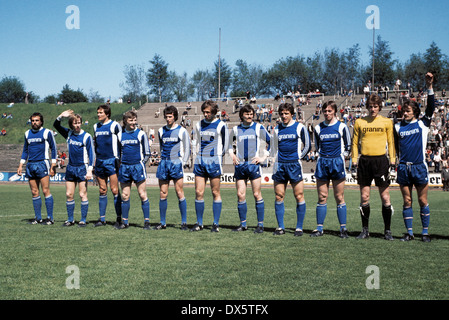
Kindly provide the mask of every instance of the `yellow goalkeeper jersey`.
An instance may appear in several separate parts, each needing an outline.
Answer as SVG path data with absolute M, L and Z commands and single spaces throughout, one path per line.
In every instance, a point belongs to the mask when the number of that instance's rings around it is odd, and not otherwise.
M 363 155 L 370 156 L 376 156 L 385 155 L 388 147 L 388 153 L 391 163 L 394 163 L 396 156 L 395 151 L 392 120 L 378 114 L 375 118 L 369 116 L 357 119 L 354 125 L 352 144 L 352 159 L 353 163 L 357 163 L 359 152 Z

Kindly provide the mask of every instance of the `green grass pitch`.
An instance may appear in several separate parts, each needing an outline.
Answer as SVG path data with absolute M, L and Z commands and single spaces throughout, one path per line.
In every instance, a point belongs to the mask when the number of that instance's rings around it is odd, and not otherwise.
M 345 193 L 348 212 L 349 239 L 339 239 L 335 200 L 329 199 L 324 237 L 312 238 L 308 235 L 316 227 L 315 212 L 317 194 L 314 188 L 305 188 L 307 210 L 304 226 L 305 234 L 301 237 L 293 237 L 296 220 L 294 199 L 290 188 L 287 192 L 285 204 L 287 235 L 275 236 L 271 233 L 277 225 L 274 213 L 274 194 L 272 188 L 264 188 L 262 192 L 265 200 L 265 233 L 255 235 L 256 215 L 251 190 L 247 192 L 249 231 L 238 233 L 231 230 L 239 225 L 235 187 L 222 187 L 223 208 L 219 233 L 211 233 L 212 215 L 210 190 L 206 190 L 205 230 L 198 232 L 181 231 L 177 198 L 170 185 L 166 230 L 143 230 L 143 217 L 136 189 L 132 189 L 131 197 L 130 228 L 125 230 L 114 230 L 115 217 L 111 195 L 109 199 L 106 227 L 94 228 L 93 224 L 98 218 L 98 187 L 89 186 L 89 224 L 86 228 L 60 226 L 66 219 L 64 184 L 52 184 L 51 188 L 55 203 L 54 212 L 55 224 L 50 226 L 26 224 L 34 216 L 29 188 L 26 184 L 0 184 L 0 230 L 2 246 L 0 260 L 0 300 L 9 300 L 198 300 L 447 300 L 449 296 L 449 209 L 449 198 L 445 192 L 431 188 L 429 195 L 431 214 L 430 224 L 431 244 L 420 241 L 421 225 L 416 198 L 414 222 L 415 241 L 403 242 L 399 239 L 405 231 L 402 215 L 402 203 L 400 191 L 394 188 L 391 193 L 395 213 L 392 220 L 393 241 L 382 240 L 383 226 L 377 189 L 372 190 L 370 231 L 371 238 L 364 240 L 355 239 L 361 228 L 358 205 L 360 192 L 354 188 L 348 188 Z M 158 187 L 149 187 L 150 221 L 153 226 L 159 222 L 158 202 L 159 194 Z M 186 185 L 185 190 L 188 203 L 188 224 L 193 225 L 196 220 L 194 208 L 194 188 Z M 76 198 L 75 219 L 80 219 L 80 200 Z

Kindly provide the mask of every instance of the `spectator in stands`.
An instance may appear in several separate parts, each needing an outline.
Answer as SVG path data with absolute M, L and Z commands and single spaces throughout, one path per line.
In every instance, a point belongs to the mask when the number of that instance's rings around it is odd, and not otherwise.
M 449 191 L 449 170 L 448 163 L 446 160 L 446 162 L 441 173 L 441 177 L 443 186 L 443 191 Z
M 440 148 L 443 147 L 443 133 L 441 129 L 439 130 L 438 130 L 435 136 L 436 144 L 436 146 Z
M 370 87 L 367 85 L 366 85 L 363 90 L 366 98 L 367 97 L 370 95 Z
M 273 108 L 270 104 L 268 111 L 268 122 L 271 123 L 272 119 L 273 112 Z
M 442 160 L 441 159 L 440 152 L 441 151 L 437 150 L 434 155 L 433 161 L 434 163 L 434 172 L 436 173 L 440 173 L 440 165 Z
M 313 150 L 309 151 L 305 158 L 306 162 L 312 161 L 312 163 L 315 159 L 315 155 L 313 151 L 311 151 Z
M 223 109 L 221 112 L 221 118 L 223 121 L 226 115 L 226 111 Z
M 61 155 L 62 155 L 61 151 L 58 151 L 57 154 L 57 164 L 58 168 L 61 168 Z
M 429 169 L 432 165 L 433 154 L 432 150 L 430 146 L 427 147 L 426 156 L 426 162 Z
M 252 96 L 249 102 L 251 104 L 256 104 L 257 102 L 257 98 L 256 100 L 255 96 Z

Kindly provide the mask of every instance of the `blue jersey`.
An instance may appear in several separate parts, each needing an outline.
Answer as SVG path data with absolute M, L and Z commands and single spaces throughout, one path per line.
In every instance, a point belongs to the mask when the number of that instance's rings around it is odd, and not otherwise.
M 59 118 L 54 121 L 54 126 L 59 133 L 67 140 L 67 145 L 69 156 L 69 164 L 72 166 L 78 166 L 87 165 L 91 169 L 92 169 L 94 161 L 93 143 L 92 136 L 88 133 L 83 130 L 81 130 L 79 134 L 74 133 L 74 131 L 70 129 L 61 126 Z
M 121 147 L 121 163 L 128 165 L 141 163 L 146 164 L 150 156 L 150 151 L 149 144 L 147 136 L 145 132 L 139 129 L 135 129 L 134 131 L 128 131 L 124 130 L 118 134 L 118 139 L 120 143 Z
M 261 147 L 261 142 L 265 142 L 267 149 L 263 149 L 268 151 L 270 148 L 270 143 L 271 137 L 265 128 L 261 124 L 253 122 L 250 126 L 246 127 L 242 124 L 236 126 L 231 130 L 229 147 L 230 152 L 233 152 L 233 140 L 236 139 L 236 155 L 239 160 L 244 161 L 251 161 L 251 159 L 260 155 Z
M 98 122 L 94 126 L 95 151 L 97 159 L 106 160 L 106 159 L 117 158 L 119 157 L 120 153 L 119 145 L 117 137 L 122 130 L 119 124 L 116 121 L 110 120 L 104 123 Z
M 179 125 L 177 125 L 172 128 L 169 128 L 166 126 L 161 127 L 158 131 L 158 136 L 160 144 L 161 159 L 177 160 L 181 160 L 183 164 L 186 163 L 190 156 L 190 140 L 189 135 L 186 129 Z
M 23 150 L 20 162 L 25 163 L 28 159 L 28 162 L 34 162 L 46 160 L 50 160 L 51 158 L 52 163 L 56 163 L 57 155 L 57 150 L 55 140 L 52 131 L 44 128 L 40 128 L 39 130 L 35 131 L 30 129 L 25 132 L 25 139 L 24 143 Z M 49 156 L 49 151 L 51 152 Z
M 343 157 L 348 155 L 351 147 L 351 138 L 349 128 L 342 122 L 338 121 L 334 124 L 328 126 L 324 121 L 319 124 L 315 126 L 314 130 L 315 142 L 315 147 L 317 151 L 321 157 Z
M 197 151 L 199 157 L 213 160 L 221 164 L 221 159 L 227 149 L 228 143 L 228 131 L 227 127 L 225 123 L 218 119 L 214 119 L 211 123 L 204 120 L 197 122 L 197 123 L 193 130 L 193 136 L 196 143 L 198 147 Z
M 311 146 L 309 134 L 305 126 L 298 122 L 294 122 L 286 126 L 282 124 L 277 125 L 275 129 L 274 129 L 271 146 L 271 154 L 276 157 L 276 162 L 284 163 L 297 162 L 304 158 L 310 150 Z
M 399 163 L 414 163 L 412 164 L 424 163 L 426 158 L 426 154 L 427 138 L 431 120 L 435 107 L 433 91 L 428 96 L 428 101 L 424 116 L 420 119 L 415 120 L 410 122 L 402 121 L 394 125 L 394 132 L 396 147 L 399 153 Z

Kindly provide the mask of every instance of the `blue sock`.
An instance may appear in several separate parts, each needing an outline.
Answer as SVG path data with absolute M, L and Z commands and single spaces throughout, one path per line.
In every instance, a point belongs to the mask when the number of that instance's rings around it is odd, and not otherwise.
M 45 198 L 45 204 L 47 212 L 47 218 L 51 220 L 53 220 L 53 209 L 54 203 L 52 195 L 51 195 Z
M 243 202 L 238 202 L 238 205 L 237 205 L 240 222 L 241 222 L 242 226 L 246 227 L 247 209 L 247 204 L 245 199 Z
M 73 200 L 71 201 L 66 201 L 66 206 L 67 210 L 68 220 L 69 222 L 73 222 L 74 221 L 74 217 L 75 201 Z
M 306 210 L 306 204 L 304 200 L 303 202 L 297 203 L 296 209 L 297 217 L 297 224 L 296 229 L 303 230 L 303 224 L 305 216 Z
M 101 221 L 105 221 L 106 210 L 108 202 L 108 199 L 107 194 L 105 195 L 100 195 L 99 198 L 99 207 L 100 219 Z
M 41 214 L 41 210 L 42 204 L 41 197 L 39 196 L 35 197 L 33 197 L 32 200 L 36 220 L 40 220 L 42 219 Z
M 160 222 L 162 225 L 166 225 L 166 219 L 167 203 L 167 199 L 160 199 L 159 204 Z
M 122 212 L 121 205 L 122 200 L 121 197 L 120 193 L 118 193 L 118 194 L 114 196 L 114 206 L 116 213 L 117 217 L 121 217 Z
M 214 219 L 213 223 L 217 225 L 218 227 L 221 214 L 222 206 L 222 201 L 220 200 L 218 201 L 213 201 L 213 215 Z
M 130 207 L 130 201 L 129 199 L 126 201 L 122 200 L 121 207 L 122 217 L 123 221 L 121 221 L 125 224 L 128 224 L 129 213 Z
M 181 222 L 182 224 L 186 224 L 187 222 L 187 202 L 185 198 L 179 200 L 179 207 L 181 215 Z
M 87 201 L 82 201 L 81 204 L 81 220 L 82 222 L 86 222 L 86 220 L 88 212 L 89 202 Z
M 284 222 L 284 212 L 285 214 L 284 202 L 282 201 L 280 202 L 276 201 L 275 204 L 275 213 L 279 229 L 285 229 Z
M 327 203 L 323 204 L 321 204 L 317 203 L 316 210 L 316 211 L 317 231 L 323 231 L 323 227 L 326 215 L 327 215 Z
M 413 235 L 413 231 L 412 227 L 413 221 L 413 211 L 412 207 L 403 207 L 403 211 L 402 212 L 405 226 L 408 233 L 408 234 Z
M 204 200 L 195 200 L 195 208 L 197 219 L 197 223 L 201 226 L 203 226 L 203 222 L 204 206 Z
M 422 225 L 423 231 L 422 229 L 422 234 L 428 234 L 428 229 L 430 222 L 430 212 L 429 205 L 427 205 L 425 206 L 420 208 L 420 214 Z
M 256 201 L 255 205 L 256 209 L 257 217 L 258 221 L 258 225 L 263 226 L 264 216 L 264 199 L 263 199 Z
M 338 220 L 340 224 L 340 230 L 344 230 L 346 229 L 347 215 L 347 208 L 345 203 L 342 204 L 338 205 L 337 206 L 337 214 Z
M 147 200 L 141 202 L 141 206 L 144 218 L 144 220 L 145 220 L 149 221 L 150 215 L 150 208 L 149 199 L 145 199 Z

